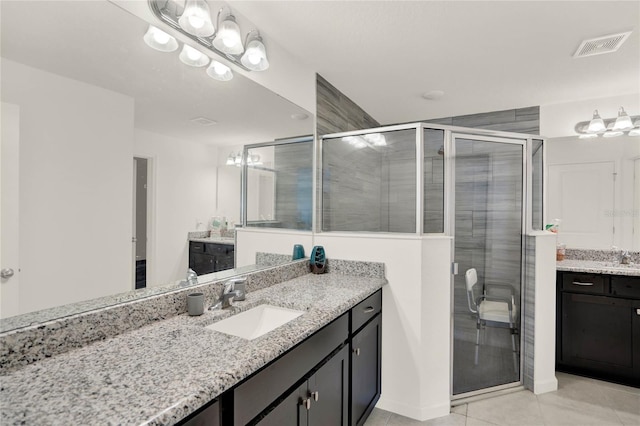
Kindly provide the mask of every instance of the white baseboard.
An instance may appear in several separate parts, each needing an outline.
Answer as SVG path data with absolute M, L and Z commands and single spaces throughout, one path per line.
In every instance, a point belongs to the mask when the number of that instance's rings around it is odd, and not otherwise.
M 381 397 L 376 405 L 377 408 L 417 420 L 419 421 L 423 421 L 445 416 L 450 415 L 450 400 L 436 406 L 424 407 L 420 407 L 406 404 L 406 403 L 398 401 L 392 401 Z
M 558 390 L 558 383 L 557 378 L 553 377 L 552 379 L 544 380 L 534 380 L 533 390 L 535 394 L 541 394 Z

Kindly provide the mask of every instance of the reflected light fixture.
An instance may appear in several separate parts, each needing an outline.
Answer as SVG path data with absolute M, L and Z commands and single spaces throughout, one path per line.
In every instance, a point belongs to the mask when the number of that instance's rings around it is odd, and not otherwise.
M 215 30 L 211 18 L 209 7 L 205 0 L 186 0 L 184 11 L 178 20 L 178 23 L 181 28 L 188 33 L 198 37 L 208 37 L 214 34 Z
M 342 138 L 342 141 L 346 142 L 358 149 L 369 147 L 378 147 L 387 146 L 386 140 L 385 136 L 380 133 L 371 133 L 367 134 L 352 136 L 346 136 Z
M 622 106 L 618 110 L 617 118 L 603 119 L 600 115 L 598 110 L 594 110 L 593 117 L 590 121 L 579 122 L 575 126 L 575 130 L 578 134 L 580 139 L 587 139 L 601 137 L 611 138 L 624 135 L 633 136 L 640 136 L 640 116 L 629 116 Z
M 171 36 L 165 32 L 150 24 L 147 31 L 143 37 L 146 44 L 150 47 L 156 50 L 163 52 L 172 52 L 178 49 L 178 44 L 175 38 Z
M 195 67 L 202 67 L 206 66 L 209 62 L 209 58 L 205 55 L 196 49 L 186 44 L 185 44 L 179 56 L 179 58 L 184 64 Z
M 233 14 L 229 13 L 225 19 L 220 23 L 220 15 L 223 9 L 218 12 L 218 30 L 212 42 L 214 47 L 224 53 L 238 55 L 243 53 L 244 49 L 240 33 L 240 29 Z
M 212 78 L 221 81 L 228 81 L 233 78 L 233 74 L 230 68 L 222 63 L 212 59 L 211 63 L 205 72 Z
M 231 152 L 228 157 L 225 164 L 231 166 L 242 167 L 242 159 L 243 155 L 242 152 L 238 152 L 238 155 Z M 249 166 L 254 166 L 263 165 L 260 154 L 248 154 L 246 164 Z
M 597 133 L 606 130 L 606 128 L 604 122 L 600 116 L 598 112 L 598 110 L 594 110 L 593 117 L 588 126 L 587 131 L 590 133 Z
M 245 52 L 241 58 L 241 62 L 243 65 L 251 70 L 258 71 L 262 71 L 269 68 L 269 63 L 267 58 L 266 51 L 262 38 L 257 30 L 253 30 L 247 34 L 247 40 Z M 250 37 L 252 33 L 256 33 L 251 38 Z
M 613 126 L 613 131 L 623 131 L 632 129 L 634 127 L 630 118 L 622 106 L 618 110 L 618 116 Z

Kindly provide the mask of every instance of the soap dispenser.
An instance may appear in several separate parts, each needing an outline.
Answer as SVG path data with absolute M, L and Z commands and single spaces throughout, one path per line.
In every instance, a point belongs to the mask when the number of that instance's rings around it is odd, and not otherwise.
M 321 274 L 325 272 L 326 268 L 326 258 L 324 248 L 321 246 L 314 246 L 311 252 L 310 259 L 310 269 L 312 273 L 317 274 Z

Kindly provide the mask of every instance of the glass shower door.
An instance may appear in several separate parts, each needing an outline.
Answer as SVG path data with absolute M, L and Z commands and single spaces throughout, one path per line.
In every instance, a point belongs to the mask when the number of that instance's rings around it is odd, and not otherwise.
M 454 135 L 455 196 L 453 209 L 454 239 L 454 260 L 458 265 L 458 274 L 454 275 L 453 302 L 453 370 L 452 375 L 453 395 L 471 395 L 497 386 L 520 383 L 520 299 L 522 278 L 523 176 L 524 140 Z

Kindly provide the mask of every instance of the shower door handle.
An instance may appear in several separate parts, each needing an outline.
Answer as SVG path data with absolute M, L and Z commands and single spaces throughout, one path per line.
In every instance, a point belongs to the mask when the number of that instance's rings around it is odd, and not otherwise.
M 458 275 L 459 270 L 458 266 L 459 266 L 457 262 L 453 262 L 451 266 L 451 273 L 454 275 Z

